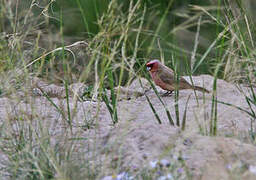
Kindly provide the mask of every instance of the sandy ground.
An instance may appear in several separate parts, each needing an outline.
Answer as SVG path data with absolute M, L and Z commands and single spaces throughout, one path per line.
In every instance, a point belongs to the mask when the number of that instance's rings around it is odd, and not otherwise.
M 69 101 L 72 117 L 72 134 L 67 132 L 67 123 L 63 116 L 51 103 L 48 99 L 40 95 L 40 90 L 31 88 L 31 96 L 26 96 L 22 93 L 8 97 L 4 97 L 0 98 L 0 118 L 1 122 L 4 127 L 13 129 L 17 128 L 17 124 L 12 122 L 16 117 L 27 119 L 31 117 L 40 121 L 42 126 L 50 132 L 50 136 L 53 144 L 64 142 L 66 138 L 77 137 L 82 138 L 86 138 L 86 141 L 81 141 L 76 147 L 78 152 L 89 157 L 94 165 L 101 164 L 105 170 L 100 173 L 99 177 L 107 176 L 113 173 L 118 173 L 124 171 L 129 171 L 135 174 L 143 168 L 150 168 L 150 163 L 163 159 L 167 160 L 171 165 L 181 158 L 191 174 L 192 179 L 230 179 L 234 178 L 243 179 L 256 179 L 256 148 L 248 133 L 251 127 L 251 120 L 249 115 L 233 107 L 222 104 L 218 104 L 218 129 L 216 137 L 209 136 L 209 127 L 211 115 L 212 99 L 212 94 L 205 94 L 197 92 L 197 99 L 193 90 L 182 90 L 179 94 L 179 111 L 180 121 L 182 121 L 187 99 L 191 95 L 188 105 L 186 117 L 187 117 L 185 132 L 179 126 L 170 126 L 164 107 L 152 89 L 150 89 L 146 81 L 142 80 L 146 90 L 146 94 L 152 103 L 163 124 L 158 123 L 148 103 L 144 94 L 144 90 L 138 85 L 138 80 L 136 80 L 128 87 L 121 89 L 120 101 L 118 101 L 118 112 L 119 122 L 113 126 L 111 117 L 104 103 L 95 101 L 80 101 L 72 96 Z M 244 109 L 249 110 L 243 94 L 239 91 L 237 87 L 222 80 L 218 80 L 218 100 L 224 101 L 240 107 Z M 51 100 L 67 114 L 67 104 L 63 87 L 38 83 L 46 93 L 50 94 Z M 206 75 L 193 77 L 195 85 L 203 86 L 208 89 L 212 89 L 213 77 Z M 174 95 L 161 98 L 169 110 L 174 121 L 176 122 L 174 104 Z M 39 128 L 38 121 L 30 122 L 34 124 L 34 128 Z M 239 87 L 248 95 L 247 87 Z M 81 87 L 81 84 L 72 85 L 72 88 L 76 86 Z M 6 161 L 4 154 L 1 159 Z M 161 95 L 163 90 L 158 89 Z

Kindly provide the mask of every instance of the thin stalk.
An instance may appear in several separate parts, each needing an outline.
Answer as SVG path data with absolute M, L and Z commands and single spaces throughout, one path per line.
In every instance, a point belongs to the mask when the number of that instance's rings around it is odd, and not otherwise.
M 172 4 L 174 1 L 175 0 L 170 0 L 172 1 L 169 1 L 167 8 L 166 8 L 164 13 L 160 20 L 160 22 L 159 22 L 156 30 L 154 34 L 155 34 L 153 37 L 149 47 L 147 51 L 147 55 L 149 55 L 151 53 L 153 45 L 155 41 L 156 37 L 158 37 L 158 35 L 166 18 L 167 14 L 168 16 L 169 10 L 170 9 Z
M 89 37 L 91 36 L 90 33 L 89 25 L 88 24 L 85 13 L 81 5 L 80 0 L 76 0 L 76 2 L 78 6 L 81 13 L 84 24 L 88 33 Z
M 186 102 L 185 108 L 183 116 L 182 125 L 181 129 L 184 131 L 185 130 L 186 122 L 186 116 L 188 104 L 189 100 L 191 96 L 191 94 L 190 94 Z
M 174 90 L 175 96 L 175 105 L 174 103 L 175 108 L 176 120 L 176 125 L 179 126 L 180 126 L 179 113 L 179 84 L 180 74 L 178 70 L 177 65 L 178 63 L 176 62 L 174 73 L 175 77 L 175 84 L 176 82 L 175 88 L 175 92 Z

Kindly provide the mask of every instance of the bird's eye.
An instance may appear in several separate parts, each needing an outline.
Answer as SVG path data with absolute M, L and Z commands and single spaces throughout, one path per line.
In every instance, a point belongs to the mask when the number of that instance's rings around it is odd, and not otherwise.
M 153 68 L 153 64 L 147 64 L 147 70 L 149 71 Z

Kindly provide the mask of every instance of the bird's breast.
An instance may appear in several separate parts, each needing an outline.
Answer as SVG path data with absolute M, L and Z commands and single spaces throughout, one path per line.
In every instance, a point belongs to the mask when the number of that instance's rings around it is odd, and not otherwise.
M 167 84 L 162 81 L 159 76 L 159 73 L 157 72 L 151 72 L 151 76 L 156 85 L 161 87 L 162 89 L 167 90 L 168 90 L 167 85 Z

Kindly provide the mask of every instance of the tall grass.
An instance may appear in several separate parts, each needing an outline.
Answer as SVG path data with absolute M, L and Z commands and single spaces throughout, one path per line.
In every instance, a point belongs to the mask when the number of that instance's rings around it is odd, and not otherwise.
M 247 13 L 240 1 L 232 2 L 218 0 L 217 6 L 204 6 L 192 4 L 188 9 L 191 14 L 185 12 L 179 19 L 174 12 L 175 8 L 179 3 L 175 1 L 170 1 L 166 4 L 157 3 L 153 6 L 148 2 L 140 0 L 123 2 L 112 0 L 107 4 L 103 3 L 104 11 L 96 7 L 99 3 L 95 1 L 91 1 L 96 9 L 97 22 L 91 20 L 84 1 L 78 0 L 73 2 L 80 13 L 79 17 L 83 22 L 83 27 L 86 31 L 86 38 L 67 46 L 66 33 L 67 33 L 65 7 L 57 11 L 58 7 L 53 1 L 42 1 L 38 4 L 34 1 L 17 1 L 16 5 L 13 1 L 1 0 L 0 29 L 5 32 L 0 34 L 0 74 L 4 77 L 0 85 L 0 96 L 10 96 L 20 90 L 27 92 L 30 78 L 36 76 L 43 78 L 47 75 L 51 76 L 50 72 L 59 70 L 58 62 L 61 62 L 61 70 L 63 74 L 59 76 L 61 83 L 65 88 L 65 106 L 58 104 L 48 94 L 38 87 L 48 102 L 48 105 L 55 109 L 60 118 L 65 126 L 61 131 L 63 136 L 57 138 L 52 135 L 55 129 L 55 124 L 44 119 L 30 101 L 31 112 L 19 112 L 13 116 L 2 117 L 1 121 L 0 146 L 1 153 L 9 160 L 1 163 L 1 174 L 12 179 L 51 179 L 55 178 L 64 179 L 97 179 L 102 173 L 102 164 L 97 165 L 99 150 L 88 142 L 88 152 L 79 152 L 80 141 L 87 141 L 87 137 L 82 136 L 80 131 L 76 132 L 78 127 L 74 118 L 77 111 L 77 101 L 74 107 L 70 107 L 71 95 L 68 88 L 71 83 L 69 75 L 78 74 L 77 82 L 91 81 L 92 88 L 89 93 L 92 101 L 97 101 L 96 116 L 92 118 L 92 123 L 87 126 L 86 130 L 90 129 L 97 121 L 97 116 L 101 111 L 100 107 L 102 99 L 106 105 L 112 119 L 113 125 L 123 120 L 118 115 L 118 106 L 120 94 L 120 86 L 128 84 L 135 78 L 139 76 L 146 77 L 150 83 L 156 96 L 164 109 L 170 125 L 175 126 L 181 126 L 182 130 L 186 131 L 188 103 L 192 96 L 188 96 L 182 118 L 180 117 L 179 102 L 180 93 L 176 87 L 174 94 L 174 108 L 176 119 L 171 116 L 172 112 L 165 103 L 157 91 L 147 72 L 144 71 L 146 62 L 150 59 L 157 58 L 164 60 L 167 65 L 173 64 L 176 81 L 186 72 L 192 81 L 192 75 L 200 73 L 211 73 L 214 77 L 211 101 L 211 116 L 209 122 L 209 135 L 216 136 L 218 132 L 218 103 L 234 107 L 248 114 L 251 118 L 251 127 L 249 131 L 251 138 L 255 143 L 255 113 L 256 97 L 254 89 L 255 77 L 255 64 L 254 25 L 252 19 Z M 250 90 L 250 95 L 243 93 L 249 108 L 244 109 L 218 99 L 218 78 L 223 78 L 232 82 L 239 82 L 248 83 Z M 176 34 L 180 30 L 193 32 L 195 36 L 192 50 L 179 44 L 183 39 Z M 79 61 L 76 53 L 71 49 L 85 44 L 86 57 L 80 58 L 81 66 L 79 72 L 75 72 L 70 65 L 71 61 L 76 65 Z M 145 94 L 146 100 L 159 124 L 164 123 L 149 96 Z M 209 35 L 209 44 L 205 45 L 200 41 L 208 25 L 214 30 L 214 35 Z M 89 116 L 89 112 L 85 110 L 84 117 Z M 30 96 L 28 92 L 24 99 L 28 100 Z M 239 13 L 234 10 L 234 6 L 239 9 Z M 198 106 L 199 101 L 194 91 Z M 51 28 L 57 24 L 59 28 Z M 188 59 L 192 60 L 188 63 L 184 63 Z M 16 98 L 17 102 L 24 100 Z M 90 161 L 96 161 L 93 166 Z M 49 39 L 41 41 L 43 37 Z M 190 47 L 193 43 L 188 43 Z M 184 57 L 184 61 L 179 59 Z M 14 105 L 12 110 L 16 110 Z
M 114 84 L 113 75 L 111 71 L 112 70 L 108 70 L 108 76 L 110 87 L 110 100 L 108 96 L 107 97 L 107 92 L 105 87 L 103 87 L 103 91 L 104 91 L 102 95 L 102 98 L 108 109 L 112 119 L 113 123 L 114 124 L 118 122 L 117 109 L 117 99 L 114 88 Z

